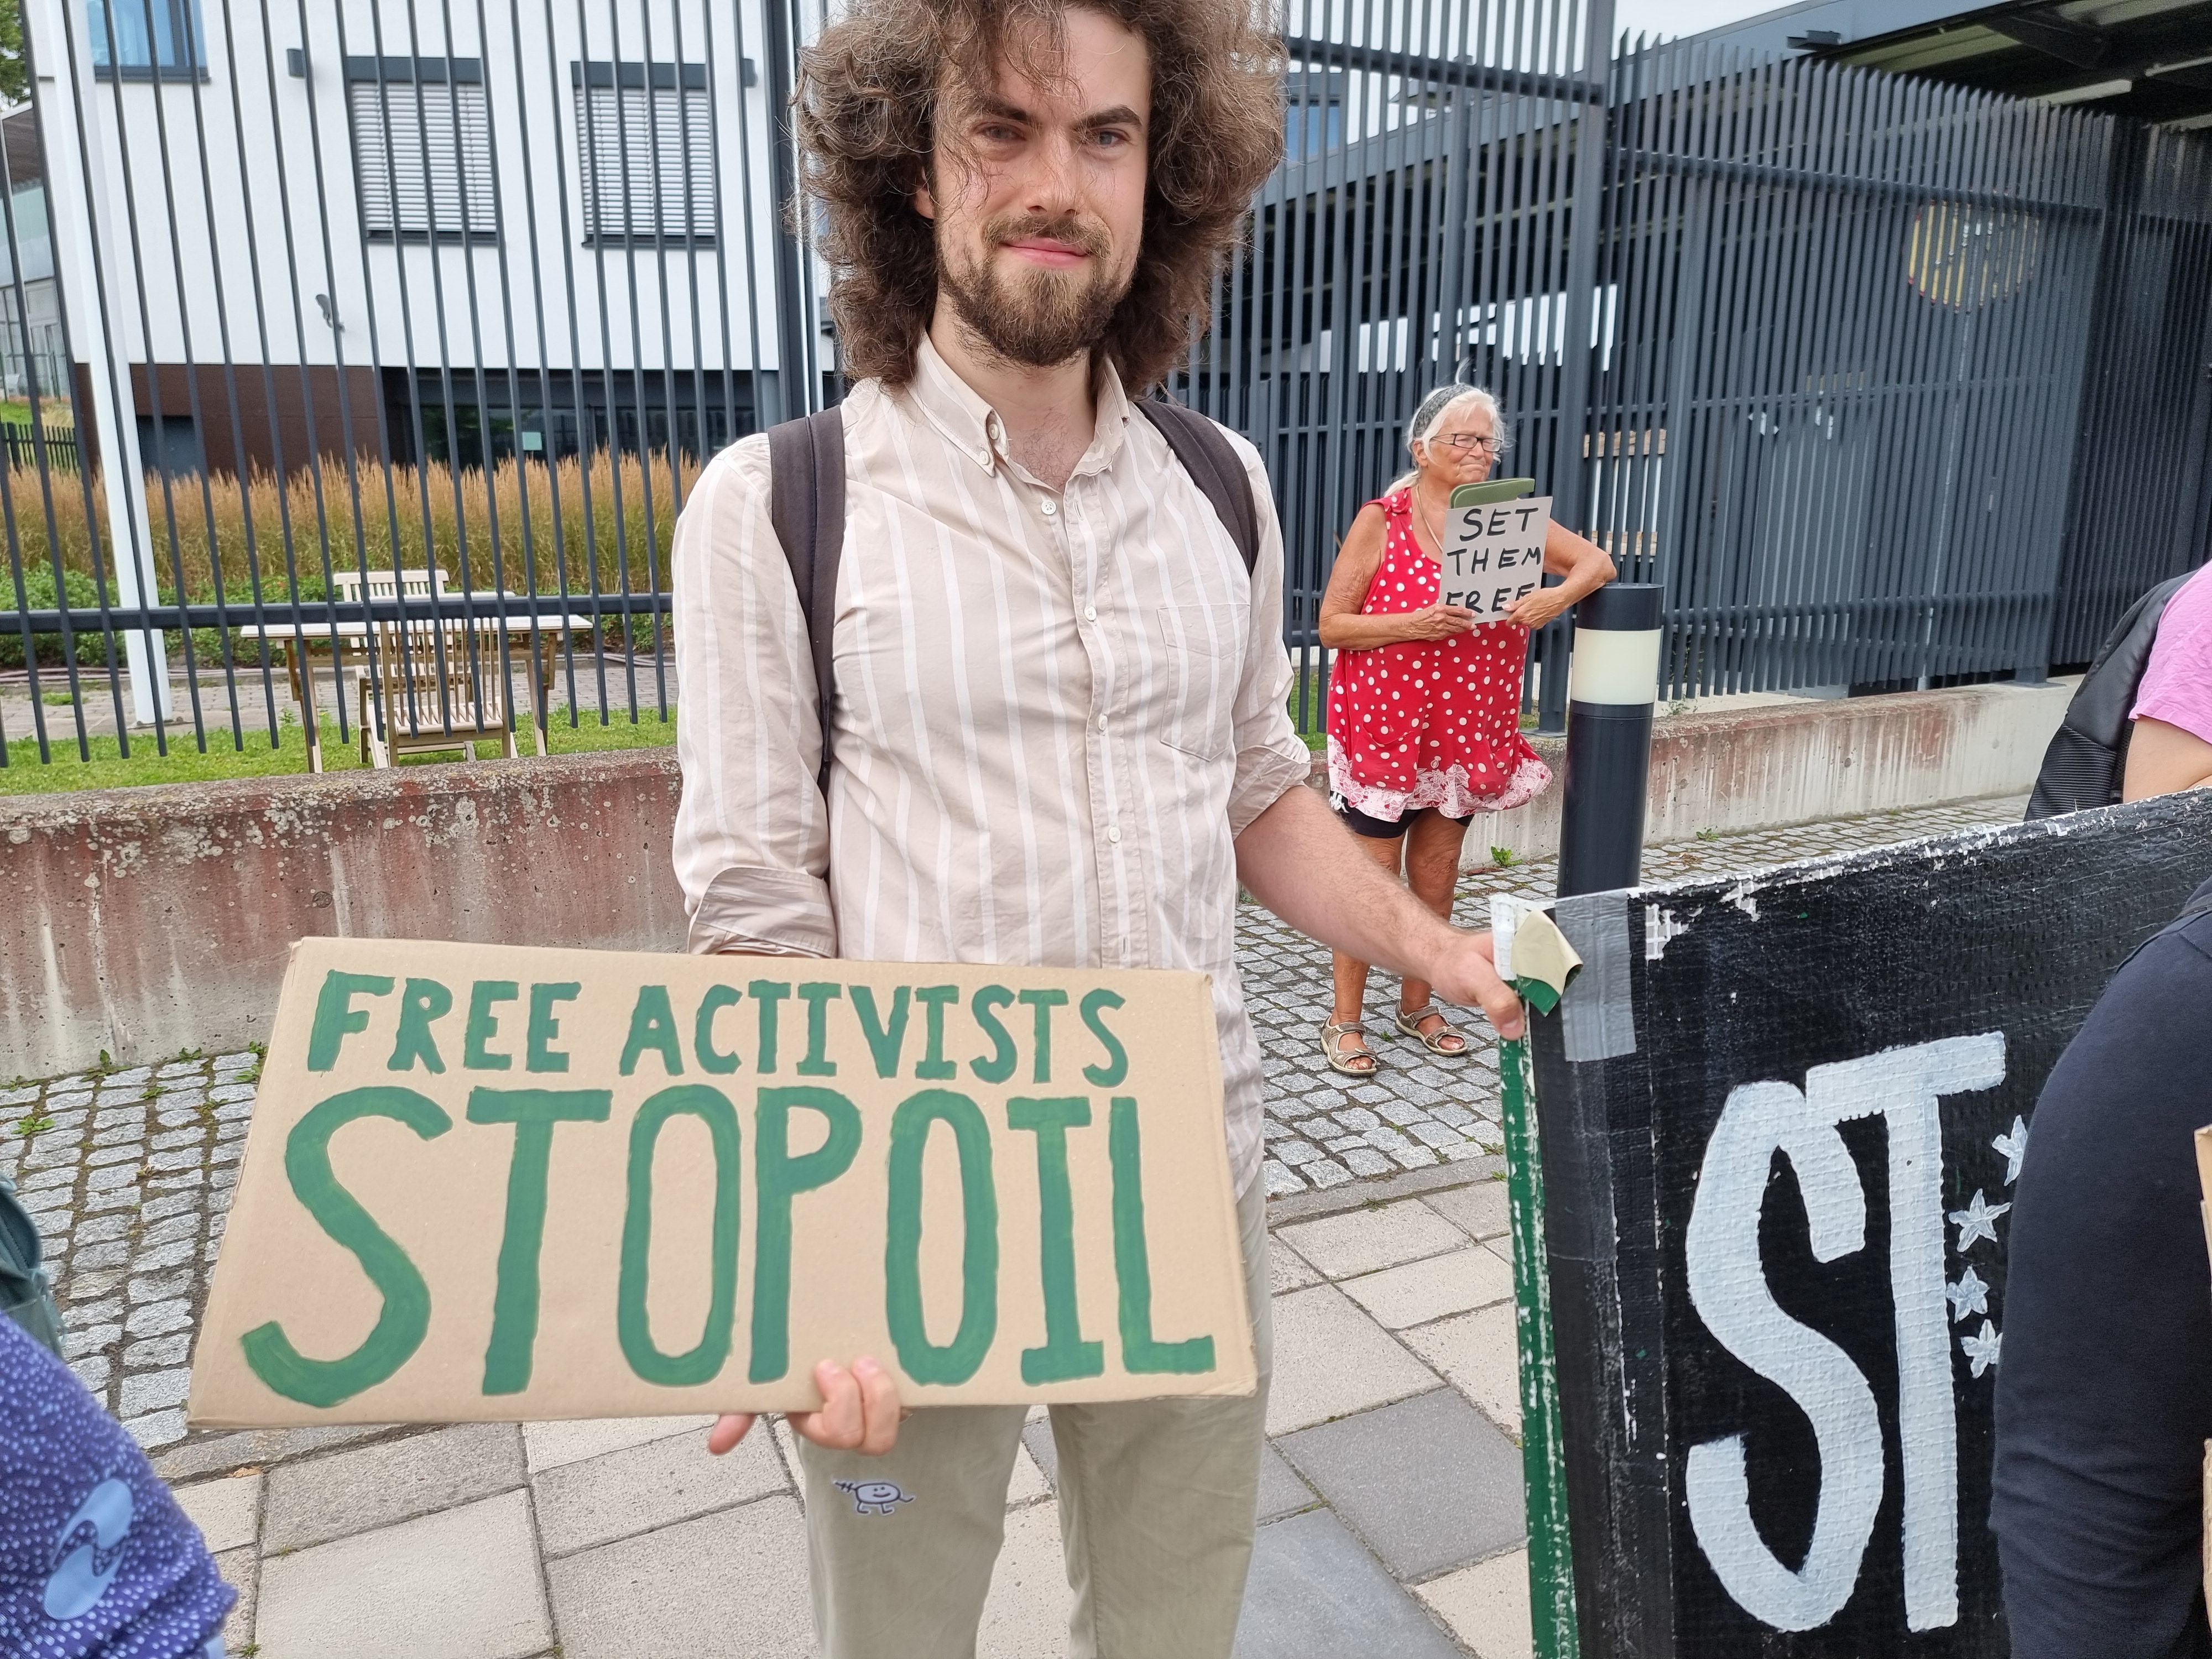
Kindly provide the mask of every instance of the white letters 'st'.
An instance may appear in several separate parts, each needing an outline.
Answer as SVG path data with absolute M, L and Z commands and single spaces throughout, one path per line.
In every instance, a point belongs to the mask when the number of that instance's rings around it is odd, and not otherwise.
M 1997 1085 L 2004 1074 L 2002 1032 L 1905 1047 L 1808 1071 L 1805 1091 L 1773 1080 L 1733 1089 L 1709 1143 L 1685 1243 L 1691 1300 L 1712 1334 L 1738 1359 L 1789 1394 L 1814 1430 L 1820 1480 L 1811 1546 L 1798 1569 L 1785 1568 L 1759 1537 L 1750 1516 L 1743 1436 L 1700 1443 L 1687 1454 L 1686 1494 L 1693 1532 L 1723 1586 L 1748 1613 L 1779 1630 L 1808 1630 L 1828 1622 L 1851 1595 L 1883 1493 L 1884 1452 L 1878 1414 L 1868 1381 L 1838 1346 L 1785 1314 L 1771 1297 L 1759 1251 L 1758 1230 L 1773 1154 L 1780 1150 L 1795 1167 L 1815 1259 L 1826 1262 L 1864 1247 L 1865 1199 L 1856 1166 L 1836 1125 L 1869 1115 L 1885 1118 L 1889 1146 L 1890 1270 L 1899 1361 L 1899 1420 L 1902 1449 L 1904 1587 L 1909 1629 L 1948 1626 L 1958 1620 L 1956 1431 L 1947 1317 L 1938 1097 Z

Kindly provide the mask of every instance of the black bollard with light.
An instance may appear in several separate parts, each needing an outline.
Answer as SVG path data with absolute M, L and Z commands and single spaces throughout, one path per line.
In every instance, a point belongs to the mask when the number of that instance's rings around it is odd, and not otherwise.
M 1568 716 L 1558 894 L 1562 897 L 1632 886 L 1638 883 L 1661 651 L 1663 590 L 1659 585 L 1613 582 L 1577 602 L 1567 691 Z

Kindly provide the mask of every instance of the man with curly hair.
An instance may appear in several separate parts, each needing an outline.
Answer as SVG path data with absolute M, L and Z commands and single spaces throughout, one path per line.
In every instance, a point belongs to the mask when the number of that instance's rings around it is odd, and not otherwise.
M 805 55 L 796 115 L 852 391 L 842 404 L 844 550 L 830 606 L 827 722 L 819 712 L 807 620 L 775 526 L 769 440 L 747 438 L 708 466 L 678 527 L 674 556 L 683 793 L 674 848 L 696 951 L 1203 970 L 1212 975 L 1227 1123 L 1260 1380 L 1255 1396 L 1054 1407 L 1052 1422 L 1075 1653 L 1152 1658 L 1230 1652 L 1250 1558 L 1272 1349 L 1261 1159 L 1261 1062 L 1234 963 L 1237 884 L 1314 938 L 1434 985 L 1517 1035 L 1520 1006 L 1493 971 L 1487 934 L 1455 931 L 1376 868 L 1305 782 L 1310 758 L 1287 717 L 1281 535 L 1257 453 L 1232 434 L 1206 429 L 1257 520 L 1249 565 L 1223 515 L 1140 407 L 1204 318 L 1212 275 L 1282 148 L 1282 49 L 1244 0 L 857 0 Z M 1020 1407 L 902 1410 L 890 1375 L 865 1358 L 817 1368 L 823 1408 L 789 1419 L 800 1440 L 817 1632 L 830 1656 L 972 1655 L 1025 1416 Z M 726 1451 L 750 1425 L 729 1417 L 709 1437 Z

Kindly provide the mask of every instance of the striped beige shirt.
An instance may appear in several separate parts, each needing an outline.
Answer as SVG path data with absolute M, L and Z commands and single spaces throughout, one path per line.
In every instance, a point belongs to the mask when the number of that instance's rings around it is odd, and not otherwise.
M 795 591 L 770 523 L 767 440 L 746 438 L 708 465 L 677 526 L 672 561 L 683 789 L 673 846 L 695 951 L 750 951 L 881 960 L 1187 969 L 1212 975 L 1233 1173 L 1241 1187 L 1260 1164 L 1261 1066 L 1235 963 L 1235 836 L 1309 771 L 1309 754 L 1285 713 L 1291 671 L 1281 640 L 1283 544 L 1258 455 L 1238 437 L 1262 526 L 1257 569 L 1248 578 L 1234 542 L 1157 430 L 1131 409 L 1110 368 L 1102 375 L 1096 434 L 1063 490 L 1049 489 L 1009 458 L 1002 422 L 924 340 L 914 382 L 898 393 L 862 381 L 845 401 L 848 528 L 836 595 L 833 769 L 826 804 L 817 785 L 820 744 L 809 647 Z

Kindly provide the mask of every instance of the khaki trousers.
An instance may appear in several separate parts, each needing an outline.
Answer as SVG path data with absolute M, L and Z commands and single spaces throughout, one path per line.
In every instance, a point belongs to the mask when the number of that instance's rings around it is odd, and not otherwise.
M 1073 1606 L 1069 1648 L 1077 1659 L 1227 1659 L 1239 1617 L 1253 1540 L 1272 1350 L 1263 1189 L 1255 1178 L 1237 1202 L 1259 1386 L 1249 1399 L 1167 1400 L 1051 1407 L 1059 1512 Z M 973 1659 L 981 1616 L 1003 1536 L 1006 1496 L 1026 1412 L 1017 1406 L 924 1409 L 902 1424 L 895 1450 L 879 1459 L 797 1443 L 805 1483 L 814 1620 L 823 1659 Z M 906 1498 L 866 1511 L 838 1482 L 894 1482 Z

